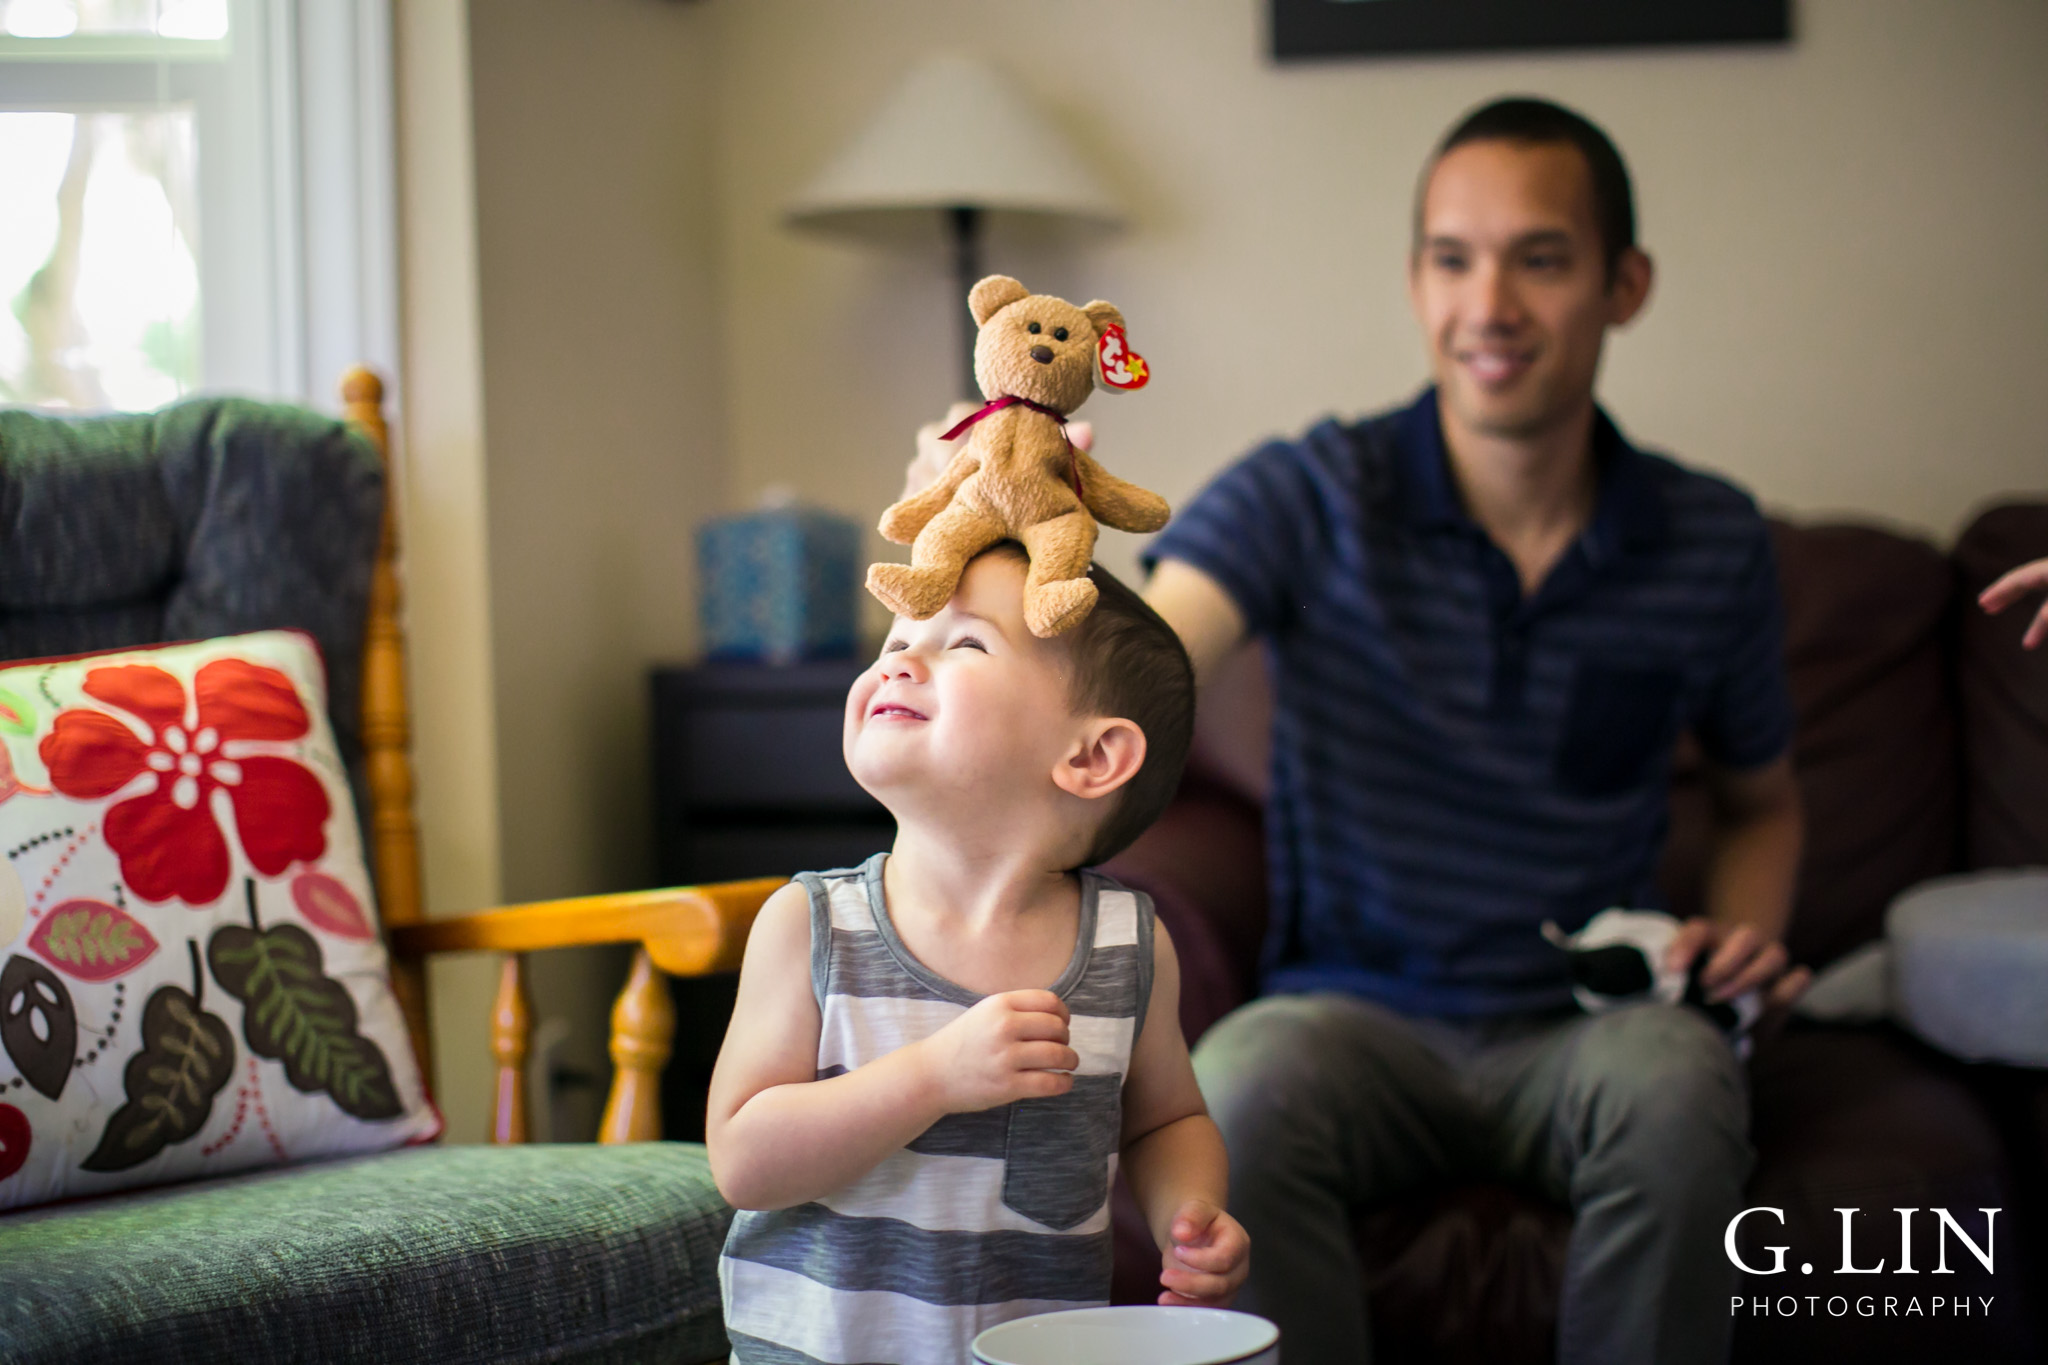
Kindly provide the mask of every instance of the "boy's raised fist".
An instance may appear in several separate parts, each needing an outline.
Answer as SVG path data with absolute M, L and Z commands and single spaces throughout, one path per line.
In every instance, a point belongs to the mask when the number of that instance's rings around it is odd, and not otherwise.
M 914 1046 L 922 1049 L 930 1083 L 936 1088 L 947 1113 L 979 1111 L 1022 1099 L 1061 1095 L 1072 1089 L 1072 1071 L 1080 1065 L 1079 1055 L 1069 1044 L 1069 1010 L 1056 994 L 1047 990 L 1021 990 L 987 996 L 960 1017 Z

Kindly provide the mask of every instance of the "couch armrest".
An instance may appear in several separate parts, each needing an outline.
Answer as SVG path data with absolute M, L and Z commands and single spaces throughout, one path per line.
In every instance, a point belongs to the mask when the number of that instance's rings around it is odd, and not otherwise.
M 654 965 L 672 975 L 691 976 L 738 969 L 752 921 L 766 899 L 788 879 L 766 878 L 745 881 L 591 896 L 494 908 L 462 916 L 393 927 L 388 934 L 393 956 L 413 961 L 435 953 L 475 950 L 513 952 L 615 943 L 643 943 Z

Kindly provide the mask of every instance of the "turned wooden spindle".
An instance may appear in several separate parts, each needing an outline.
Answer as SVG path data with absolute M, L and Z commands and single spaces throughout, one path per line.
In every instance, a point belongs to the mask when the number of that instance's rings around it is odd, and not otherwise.
M 514 953 L 505 957 L 493 1010 L 491 1046 L 497 1065 L 495 1114 L 491 1142 L 498 1144 L 523 1144 L 529 1140 L 526 1071 L 531 1035 L 531 1007 L 524 976 L 524 955 Z
M 362 735 L 370 808 L 370 851 L 381 920 L 387 929 L 421 922 L 423 915 L 418 837 L 413 810 L 414 780 L 410 760 L 405 655 L 399 619 L 401 596 L 397 573 L 394 511 L 396 475 L 390 464 L 388 428 L 382 410 L 384 384 L 374 372 L 358 366 L 345 373 L 341 386 L 345 418 L 370 437 L 385 463 L 385 491 L 380 544 L 373 568 L 362 668 Z M 422 1071 L 431 1077 L 424 963 L 417 959 L 391 961 L 394 993 L 401 1005 Z
M 666 981 L 644 946 L 636 949 L 630 976 L 613 1009 L 610 1054 L 615 1066 L 614 1081 L 600 1127 L 599 1142 L 616 1143 L 659 1140 L 661 1133 L 659 1098 L 660 1071 L 669 1058 L 674 1029 L 674 1015 Z

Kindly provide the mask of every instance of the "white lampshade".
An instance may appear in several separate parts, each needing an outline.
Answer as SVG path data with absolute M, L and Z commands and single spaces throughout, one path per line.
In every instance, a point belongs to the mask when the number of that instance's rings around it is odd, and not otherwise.
M 871 121 L 792 203 L 787 212 L 791 224 L 852 232 L 888 228 L 905 214 L 961 208 L 1079 218 L 1112 225 L 1120 221 L 1119 207 L 1055 131 L 1005 76 L 991 67 L 964 57 L 945 55 L 919 66 Z

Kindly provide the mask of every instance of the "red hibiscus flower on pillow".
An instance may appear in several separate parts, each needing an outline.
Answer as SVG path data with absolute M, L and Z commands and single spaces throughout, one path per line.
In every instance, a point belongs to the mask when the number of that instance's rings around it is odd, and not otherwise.
M 151 741 L 142 741 L 126 723 L 104 712 L 76 708 L 60 713 L 39 748 L 55 790 L 75 799 L 106 798 L 145 774 L 154 782 L 107 812 L 103 829 L 130 888 L 144 900 L 210 904 L 225 891 L 231 872 L 230 851 L 212 810 L 215 790 L 227 790 L 241 844 L 250 864 L 266 877 L 281 874 L 293 861 L 316 861 L 325 851 L 323 827 L 332 807 L 322 784 L 305 766 L 285 757 L 248 751 L 250 744 L 293 741 L 308 733 L 310 721 L 289 678 L 275 669 L 229 658 L 208 663 L 196 673 L 191 707 L 179 679 L 152 665 L 124 665 L 93 669 L 82 684 L 86 695 L 138 717 L 151 730 Z

